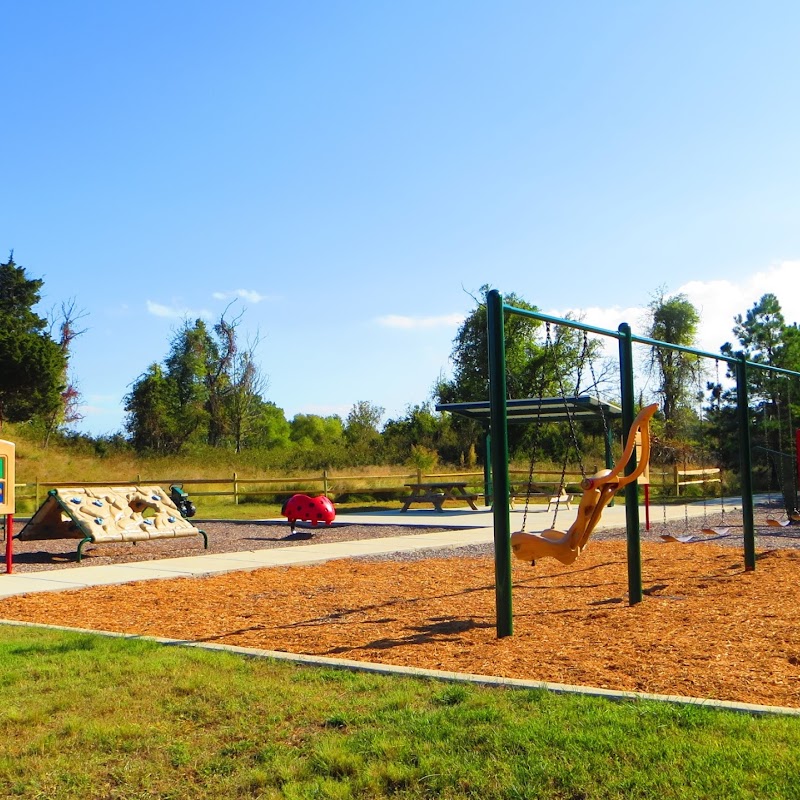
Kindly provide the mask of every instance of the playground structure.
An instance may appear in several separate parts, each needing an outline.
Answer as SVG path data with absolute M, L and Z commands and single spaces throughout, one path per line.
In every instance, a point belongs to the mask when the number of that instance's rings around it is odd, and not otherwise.
M 565 326 L 617 340 L 619 350 L 620 388 L 623 428 L 630 431 L 636 412 L 636 397 L 634 383 L 633 342 L 668 349 L 728 364 L 734 373 L 736 385 L 736 416 L 739 433 L 740 470 L 745 571 L 753 571 L 756 565 L 750 420 L 747 377 L 750 368 L 798 378 L 800 373 L 747 360 L 744 356 L 732 356 L 707 352 L 645 337 L 635 336 L 627 323 L 622 323 L 616 332 L 504 304 L 501 294 L 495 289 L 487 293 L 487 316 L 489 369 L 490 467 L 494 501 L 495 587 L 498 637 L 511 636 L 513 632 L 511 561 L 510 489 L 508 457 L 508 441 L 509 403 L 506 382 L 504 319 L 506 314 L 522 316 L 542 322 Z M 643 597 L 638 487 L 635 477 L 625 487 L 628 588 L 628 598 L 631 605 L 641 602 Z M 624 466 L 627 477 L 637 469 L 635 453 Z
M 649 462 L 650 443 L 649 422 L 658 409 L 657 404 L 653 404 L 641 410 L 634 421 L 629 432 L 623 453 L 613 469 L 600 471 L 593 476 L 584 479 L 581 486 L 583 490 L 576 519 L 567 532 L 550 528 L 538 533 L 528 533 L 523 530 L 512 533 L 510 541 L 512 551 L 517 558 L 533 562 L 540 558 L 551 557 L 566 565 L 572 564 L 584 549 L 605 508 L 619 490 L 635 480 L 643 473 Z M 638 444 L 641 448 L 639 460 L 634 469 L 623 476 L 622 472 L 631 460 L 636 461 Z
M 190 518 L 196 515 L 196 507 L 189 497 L 187 493 L 180 484 L 174 484 L 170 486 L 170 499 L 174 504 L 184 518 Z
M 133 542 L 201 535 L 206 550 L 209 543 L 205 532 L 195 527 L 184 518 L 168 494 L 158 486 L 117 486 L 113 487 L 62 487 L 51 489 L 48 496 L 17 537 L 20 541 L 71 539 L 79 540 L 76 560 L 81 561 L 83 547 L 88 543 Z
M 335 518 L 335 509 L 330 499 L 323 495 L 312 498 L 304 494 L 295 494 L 286 501 L 282 508 L 282 514 L 287 517 L 292 534 L 294 533 L 297 520 L 310 521 L 314 527 L 321 521 L 329 527 Z
M 15 444 L 5 440 L 0 440 L 0 515 L 4 516 L 4 530 L 6 549 L 6 572 L 10 574 L 13 570 L 13 521 L 15 510 Z

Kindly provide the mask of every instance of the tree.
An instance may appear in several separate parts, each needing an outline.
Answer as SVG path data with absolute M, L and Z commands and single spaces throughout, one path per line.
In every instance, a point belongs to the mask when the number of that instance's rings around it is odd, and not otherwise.
M 214 335 L 207 344 L 204 382 L 206 391 L 206 410 L 208 414 L 208 427 L 207 440 L 209 445 L 218 446 L 228 437 L 236 451 L 240 453 L 254 429 L 268 383 L 258 365 L 255 355 L 260 339 L 258 333 L 242 348 L 239 338 L 239 328 L 242 318 L 242 312 L 230 320 L 225 317 L 230 305 L 221 315 L 213 329 Z
M 750 368 L 746 370 L 750 405 L 753 413 L 753 444 L 764 448 L 768 454 L 772 477 L 768 479 L 772 487 L 780 483 L 788 513 L 794 512 L 795 492 L 793 484 L 794 466 L 788 454 L 792 446 L 788 439 L 791 427 L 790 420 L 796 419 L 800 409 L 797 382 L 773 371 Z M 745 314 L 736 316 L 733 331 L 740 345 L 740 350 L 727 341 L 720 349 L 729 356 L 744 357 L 747 361 L 800 372 L 800 332 L 796 323 L 787 326 L 778 298 L 772 293 L 764 294 Z M 729 410 L 735 405 L 735 393 L 731 391 L 722 395 Z M 720 414 L 720 422 L 732 415 Z
M 43 281 L 28 278 L 24 269 L 14 263 L 12 251 L 7 262 L 0 265 L 0 362 L 3 366 L 0 376 L 0 429 L 5 421 L 24 422 L 38 417 L 46 418 L 56 412 L 62 401 L 62 393 L 65 388 L 66 358 L 58 343 L 54 341 L 46 330 L 47 322 L 32 309 L 39 301 Z
M 599 344 L 591 341 L 585 349 L 582 333 L 568 326 L 558 325 L 547 328 L 540 321 L 517 314 L 505 314 L 504 326 L 507 394 L 509 398 L 545 397 L 576 394 L 584 389 L 586 362 L 596 356 Z M 453 376 L 450 380 L 440 377 L 432 391 L 439 403 L 453 403 L 489 399 L 487 312 L 484 298 L 490 287 L 482 286 L 476 307 L 464 320 L 454 340 L 450 359 L 453 366 Z M 456 416 L 453 420 L 453 428 L 458 438 L 458 448 L 464 457 L 484 435 L 477 422 Z M 512 453 L 522 445 L 527 433 L 521 426 L 509 427 L 509 448 Z M 504 296 L 504 303 L 525 310 L 534 311 L 538 310 L 514 292 Z
M 650 373 L 656 375 L 658 382 L 657 392 L 665 422 L 665 434 L 673 438 L 687 421 L 687 411 L 691 411 L 691 405 L 701 373 L 699 358 L 680 351 L 662 347 L 652 347 L 650 355 Z M 697 310 L 683 293 L 668 297 L 662 287 L 649 305 L 649 321 L 647 337 L 688 348 L 695 346 L 698 326 L 700 318 Z
M 326 445 L 337 445 L 343 441 L 343 434 L 344 428 L 342 419 L 338 415 L 324 416 L 312 414 L 296 414 L 290 422 L 290 438 L 293 443 L 301 447 L 310 447 Z
M 186 321 L 173 336 L 163 369 L 154 370 L 154 365 L 134 382 L 131 392 L 126 396 L 127 426 L 132 441 L 147 449 L 154 449 L 166 452 L 177 452 L 186 444 L 204 442 L 213 447 L 231 445 L 240 452 L 253 431 L 262 408 L 265 381 L 260 374 L 254 355 L 257 342 L 241 350 L 238 341 L 238 327 L 242 315 L 228 321 L 224 312 L 211 331 L 203 320 Z M 149 402 L 156 397 L 158 402 Z
M 290 424 L 286 419 L 284 410 L 278 407 L 275 403 L 257 398 L 255 402 L 253 427 L 250 438 L 253 446 L 269 449 L 286 448 L 292 443 L 290 437 L 291 429 Z
M 182 442 L 174 427 L 174 410 L 175 406 L 174 387 L 168 382 L 160 365 L 154 363 L 135 381 L 129 394 L 125 396 L 126 426 L 131 443 L 136 451 L 176 452 Z
M 487 316 L 485 296 L 491 287 L 484 285 L 479 291 L 480 298 L 476 300 L 476 306 L 465 319 L 454 338 L 450 359 L 452 366 L 453 377 L 449 380 L 440 377 L 434 388 L 434 394 L 440 403 L 464 402 L 489 399 Z M 507 383 L 509 397 L 526 397 L 535 396 L 541 383 L 540 369 L 544 350 L 535 335 L 542 324 L 535 320 L 517 315 L 506 315 L 504 326 L 505 332 Z M 535 312 L 536 308 L 512 292 L 504 297 L 504 303 Z
M 86 312 L 76 308 L 75 298 L 62 302 L 59 311 L 50 310 L 51 336 L 53 327 L 59 331 L 57 341 L 65 360 L 65 367 L 63 377 L 64 388 L 61 394 L 61 405 L 45 418 L 45 437 L 44 446 L 47 447 L 51 436 L 61 425 L 70 425 L 83 419 L 80 409 L 80 393 L 75 378 L 70 374 L 69 363 L 73 341 L 86 331 L 77 329 L 77 323 L 86 316 Z
M 744 358 L 753 362 L 788 369 L 796 369 L 796 338 L 797 325 L 787 326 L 778 299 L 773 293 L 764 294 L 745 314 L 736 316 L 733 331 L 741 348 L 735 350 L 730 341 L 722 345 L 721 351 L 726 354 Z M 749 386 L 750 400 L 767 401 L 774 399 L 777 385 L 775 373 L 751 368 L 748 372 Z
M 436 452 L 439 458 L 453 462 L 459 461 L 458 441 L 452 427 L 452 416 L 435 412 L 430 403 L 426 403 L 407 407 L 405 415 L 397 419 L 389 419 L 383 429 L 382 436 L 387 453 L 392 462 L 405 463 L 412 455 L 412 450 L 416 447 Z
M 344 436 L 352 456 L 352 464 L 363 464 L 374 463 L 380 459 L 381 436 L 379 429 L 384 412 L 383 408 L 366 401 L 359 401 L 353 405 L 345 421 L 344 428 Z

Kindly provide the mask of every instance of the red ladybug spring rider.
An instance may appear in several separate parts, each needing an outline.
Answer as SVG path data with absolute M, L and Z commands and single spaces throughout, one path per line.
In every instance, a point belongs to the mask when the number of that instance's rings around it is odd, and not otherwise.
M 329 527 L 335 518 L 335 511 L 332 501 L 323 495 L 312 498 L 304 494 L 296 494 L 287 500 L 282 507 L 282 514 L 287 517 L 293 534 L 297 520 L 308 521 L 314 526 L 323 521 Z

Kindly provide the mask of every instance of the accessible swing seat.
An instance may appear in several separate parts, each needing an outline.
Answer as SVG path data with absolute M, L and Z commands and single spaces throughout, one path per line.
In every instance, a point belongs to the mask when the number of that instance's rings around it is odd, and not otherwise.
M 649 423 L 658 408 L 658 404 L 651 404 L 640 411 L 630 429 L 623 453 L 613 469 L 600 471 L 582 481 L 581 486 L 583 490 L 576 519 L 567 531 L 548 529 L 534 533 L 518 531 L 511 534 L 511 548 L 514 556 L 522 560 L 533 562 L 542 558 L 551 557 L 566 565 L 572 564 L 584 549 L 604 510 L 614 496 L 619 490 L 637 479 L 644 471 L 649 461 L 650 451 Z M 635 452 L 637 433 L 641 433 L 641 449 L 638 463 L 630 476 L 621 474 Z

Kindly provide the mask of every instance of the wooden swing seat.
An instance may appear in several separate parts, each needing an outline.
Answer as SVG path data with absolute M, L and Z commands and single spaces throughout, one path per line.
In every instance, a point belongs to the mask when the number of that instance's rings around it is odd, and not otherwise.
M 623 453 L 616 465 L 610 470 L 603 470 L 590 477 L 584 479 L 581 485 L 583 490 L 576 519 L 568 531 L 548 529 L 536 533 L 514 532 L 511 536 L 511 546 L 514 556 L 522 560 L 533 562 L 542 558 L 551 557 L 566 565 L 572 564 L 584 549 L 605 508 L 619 490 L 637 479 L 644 471 L 649 461 L 650 446 L 649 423 L 659 407 L 656 403 L 642 409 L 634 420 L 628 435 Z M 635 452 L 636 438 L 641 431 L 641 459 L 631 474 L 626 476 L 621 474 Z

